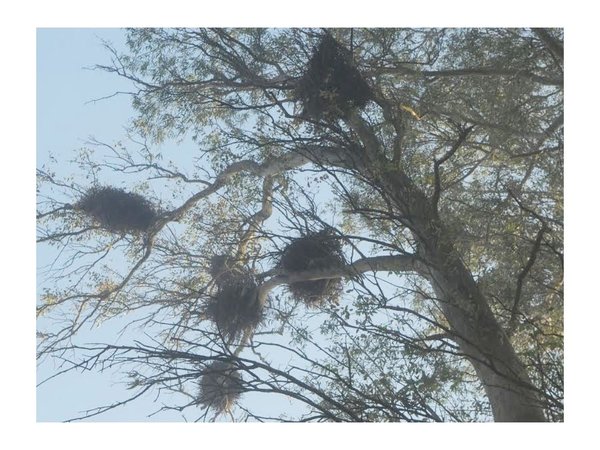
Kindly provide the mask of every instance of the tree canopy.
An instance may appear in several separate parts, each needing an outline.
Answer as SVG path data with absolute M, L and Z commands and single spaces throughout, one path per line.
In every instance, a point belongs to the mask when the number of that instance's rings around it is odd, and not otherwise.
M 107 45 L 113 64 L 96 67 L 131 81 L 134 110 L 128 142 L 92 142 L 78 153 L 76 178 L 62 179 L 48 166 L 38 168 L 38 243 L 56 250 L 56 259 L 46 271 L 48 282 L 38 301 L 38 353 L 40 360 L 57 359 L 62 371 L 120 369 L 131 391 L 129 399 L 114 399 L 81 416 L 89 419 L 152 392 L 162 398 L 155 411 L 177 410 L 188 420 L 315 421 L 563 421 L 563 32 L 558 29 L 216 29 L 129 29 L 125 54 Z M 85 326 L 124 317 L 143 331 L 129 342 L 82 343 L 78 333 Z M 118 177 L 129 189 L 108 185 Z M 178 149 L 163 149 L 179 141 Z

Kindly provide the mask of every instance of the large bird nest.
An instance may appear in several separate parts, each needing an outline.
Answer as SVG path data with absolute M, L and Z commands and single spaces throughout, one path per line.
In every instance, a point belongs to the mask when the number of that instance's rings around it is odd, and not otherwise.
M 239 372 L 231 362 L 216 361 L 205 368 L 199 384 L 200 388 L 198 399 L 198 404 L 214 409 L 220 413 L 230 411 L 234 403 L 240 396 L 243 391 L 242 382 L 242 378 Z
M 247 333 L 253 331 L 261 322 L 263 315 L 263 306 L 259 301 L 257 284 L 250 275 L 246 274 L 229 279 L 226 283 L 220 285 L 216 294 L 210 297 L 205 306 L 206 317 L 214 322 L 219 332 L 229 344 Z
M 316 269 L 337 268 L 345 266 L 345 261 L 340 240 L 331 235 L 327 230 L 316 232 L 296 239 L 289 244 L 283 252 L 279 262 L 279 266 L 289 272 L 297 272 Z M 332 278 L 316 280 L 302 281 L 289 284 L 288 289 L 293 296 L 310 306 L 318 306 L 328 302 L 337 303 L 341 294 L 343 282 L 341 278 Z
M 93 187 L 74 206 L 76 210 L 84 212 L 103 228 L 112 232 L 146 232 L 157 219 L 157 213 L 151 204 L 141 195 L 127 192 L 121 189 L 110 187 Z
M 363 108 L 372 96 L 371 89 L 353 63 L 351 53 L 339 44 L 329 33 L 325 33 L 320 43 L 315 49 L 312 57 L 309 62 L 307 71 L 303 75 L 296 88 L 296 96 L 303 104 L 305 114 L 318 120 L 322 117 L 328 118 L 347 115 L 352 108 Z

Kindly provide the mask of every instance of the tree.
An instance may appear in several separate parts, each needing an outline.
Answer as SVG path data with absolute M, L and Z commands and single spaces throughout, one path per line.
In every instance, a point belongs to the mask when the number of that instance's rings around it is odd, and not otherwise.
M 562 281 L 563 52 L 561 29 L 135 29 L 128 32 L 129 54 L 112 53 L 113 65 L 97 67 L 130 80 L 136 88 L 130 94 L 137 111 L 129 144 L 95 142 L 80 153 L 79 166 L 92 184 L 59 179 L 47 167 L 39 168 L 38 242 L 61 249 L 53 270 L 55 283 L 42 294 L 37 311 L 45 328 L 39 330 L 39 358 L 58 358 L 66 371 L 122 366 L 134 395 L 85 413 L 90 418 L 150 391 L 178 393 L 177 402 L 162 408 L 197 412 L 199 420 L 227 412 L 241 420 L 364 421 L 561 421 L 563 416 Z M 117 191 L 120 206 L 138 200 L 144 213 L 143 227 L 116 225 L 108 211 L 89 207 L 111 171 L 139 182 L 137 194 Z M 84 344 L 76 339 L 83 324 L 103 321 L 130 313 L 131 325 L 143 323 L 146 336 L 130 343 Z M 294 400 L 294 409 L 263 416 L 243 403 L 251 395 L 284 395 Z M 189 139 L 197 147 L 184 149 L 191 163 L 166 162 L 159 148 L 165 141 Z M 119 270 L 119 256 L 130 261 L 126 270 Z M 172 196 L 158 201 L 158 191 Z

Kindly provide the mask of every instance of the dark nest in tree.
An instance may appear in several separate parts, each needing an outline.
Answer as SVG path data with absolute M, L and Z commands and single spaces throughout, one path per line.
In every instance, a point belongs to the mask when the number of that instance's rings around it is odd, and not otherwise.
M 88 191 L 80 201 L 75 205 L 75 209 L 82 211 L 92 218 L 101 226 L 111 232 L 142 232 L 147 231 L 157 218 L 157 213 L 153 207 L 143 196 L 136 194 L 127 192 L 121 189 L 110 187 L 94 187 Z
M 232 342 L 236 340 L 247 332 L 252 332 L 261 322 L 263 315 L 263 308 L 258 299 L 258 286 L 249 274 L 230 279 L 226 284 L 221 284 L 216 294 L 208 299 L 205 309 L 206 316 L 214 322 L 224 339 L 228 342 Z
M 326 32 L 319 45 L 315 48 L 307 70 L 298 83 L 296 90 L 296 97 L 303 102 L 305 114 L 318 120 L 323 116 L 347 115 L 354 107 L 363 108 L 372 96 L 371 89 L 353 63 L 351 53 L 339 44 L 330 34 Z
M 217 361 L 207 366 L 200 380 L 200 391 L 198 397 L 198 404 L 214 409 L 220 413 L 230 411 L 234 403 L 240 396 L 243 391 L 242 382 L 242 378 L 239 372 L 231 362 Z
M 337 268 L 345 266 L 345 259 L 342 252 L 342 245 L 339 239 L 334 237 L 325 230 L 320 232 L 310 234 L 292 241 L 283 252 L 278 266 L 289 272 L 297 272 L 316 269 Z M 342 289 L 342 278 L 334 278 L 296 282 L 289 284 L 288 288 L 293 296 L 310 306 L 319 306 L 328 301 L 336 303 L 339 299 Z

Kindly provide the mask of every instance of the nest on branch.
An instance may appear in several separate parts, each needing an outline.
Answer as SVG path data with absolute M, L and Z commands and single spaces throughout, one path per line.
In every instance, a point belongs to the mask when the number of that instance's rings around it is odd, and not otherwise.
M 205 368 L 199 383 L 200 389 L 197 401 L 200 405 L 213 409 L 220 413 L 230 411 L 234 403 L 240 396 L 243 391 L 241 375 L 232 362 L 216 361 Z
M 315 48 L 307 70 L 299 81 L 296 90 L 296 96 L 303 103 L 304 109 L 303 113 L 318 120 L 322 117 L 346 116 L 352 108 L 363 108 L 372 96 L 371 89 L 353 63 L 351 53 L 340 44 L 327 32 L 323 37 L 319 45 Z
M 127 192 L 121 189 L 110 187 L 94 187 L 89 190 L 74 207 L 89 216 L 103 228 L 112 232 L 146 232 L 156 220 L 158 215 L 152 204 L 141 195 Z
M 325 230 L 295 239 L 286 248 L 281 255 L 279 266 L 288 272 L 297 272 L 318 269 L 337 268 L 345 266 L 345 259 L 342 252 L 342 243 Z M 339 300 L 343 283 L 341 278 L 329 278 L 316 280 L 302 281 L 289 284 L 288 288 L 292 295 L 309 306 L 319 306 L 328 301 L 335 303 Z
M 232 277 L 225 283 L 219 284 L 217 293 L 210 297 L 205 307 L 206 317 L 214 322 L 217 328 L 225 340 L 229 343 L 233 342 L 248 332 L 252 332 L 261 322 L 263 315 L 263 308 L 258 299 L 258 286 L 249 274 Z

